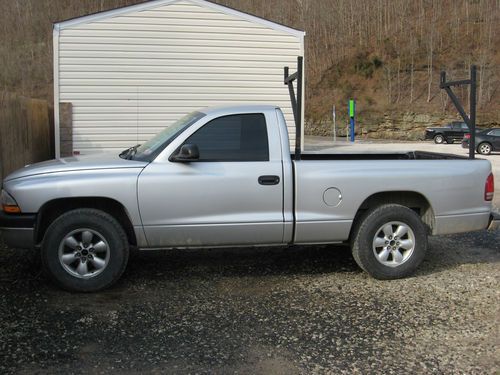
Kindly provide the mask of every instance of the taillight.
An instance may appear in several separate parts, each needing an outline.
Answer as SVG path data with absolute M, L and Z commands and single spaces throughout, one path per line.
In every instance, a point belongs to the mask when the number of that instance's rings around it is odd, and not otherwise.
M 470 139 L 471 135 L 468 133 L 467 132 L 464 136 L 465 139 Z
M 492 173 L 491 172 L 487 179 L 485 185 L 485 190 L 484 199 L 487 201 L 491 201 L 493 200 L 494 192 L 494 178 Z

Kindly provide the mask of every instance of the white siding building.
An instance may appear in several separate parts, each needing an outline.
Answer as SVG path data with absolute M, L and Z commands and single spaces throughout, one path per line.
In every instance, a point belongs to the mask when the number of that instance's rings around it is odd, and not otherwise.
M 284 110 L 292 143 L 295 137 L 293 116 L 287 87 L 283 82 L 283 66 L 289 66 L 292 72 L 296 70 L 297 56 L 304 56 L 304 32 L 297 30 L 203 0 L 154 0 L 145 3 L 69 20 L 54 25 L 54 81 L 56 156 L 60 155 L 60 103 L 72 103 L 72 151 L 83 154 L 109 150 L 120 150 L 145 141 L 183 115 L 206 106 L 235 103 L 256 104 L 260 103 L 278 105 Z

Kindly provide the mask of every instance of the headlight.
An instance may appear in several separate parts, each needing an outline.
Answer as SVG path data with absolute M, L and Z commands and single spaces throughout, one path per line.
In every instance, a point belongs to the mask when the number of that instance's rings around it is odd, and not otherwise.
M 7 213 L 20 213 L 21 211 L 17 204 L 17 203 L 13 197 L 4 190 L 2 189 L 0 196 L 0 201 L 2 209 Z

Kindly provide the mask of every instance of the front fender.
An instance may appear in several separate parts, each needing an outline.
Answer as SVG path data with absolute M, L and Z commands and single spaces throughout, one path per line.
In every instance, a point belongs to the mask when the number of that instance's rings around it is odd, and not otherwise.
M 58 199 L 85 197 L 99 197 L 112 199 L 122 204 L 128 212 L 133 225 L 141 225 L 137 201 L 137 180 L 142 168 L 119 168 L 115 169 L 104 169 L 80 171 L 72 171 L 42 174 L 29 176 L 12 180 L 6 181 L 4 187 L 14 198 L 21 209 L 21 213 L 38 213 L 41 207 L 47 202 Z

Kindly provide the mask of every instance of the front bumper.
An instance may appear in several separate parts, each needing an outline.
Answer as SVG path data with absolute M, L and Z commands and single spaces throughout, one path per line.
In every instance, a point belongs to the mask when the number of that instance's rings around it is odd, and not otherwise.
M 29 249 L 34 247 L 34 230 L 36 219 L 36 214 L 7 214 L 3 211 L 0 210 L 0 231 L 5 242 L 9 247 L 16 248 L 24 248 Z
M 494 212 L 493 211 L 490 215 L 490 219 L 488 227 L 488 230 L 493 231 L 498 230 L 500 227 L 500 214 L 498 214 Z
M 426 140 L 430 140 L 434 139 L 434 137 L 436 133 L 433 131 L 426 131 L 425 134 L 424 139 Z

